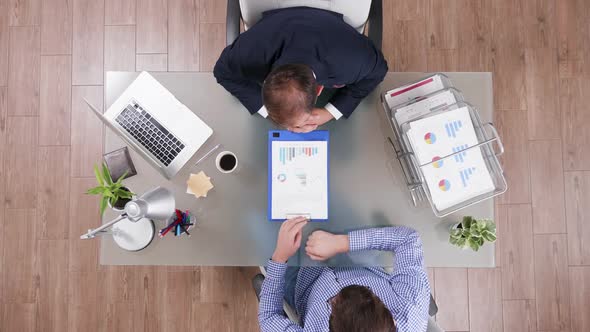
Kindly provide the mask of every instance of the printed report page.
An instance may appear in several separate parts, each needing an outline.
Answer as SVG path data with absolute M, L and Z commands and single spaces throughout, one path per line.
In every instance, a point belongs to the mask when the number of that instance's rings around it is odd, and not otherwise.
M 309 214 L 311 219 L 328 219 L 328 154 L 326 141 L 272 141 L 272 184 L 271 219 L 284 219 L 288 215 Z

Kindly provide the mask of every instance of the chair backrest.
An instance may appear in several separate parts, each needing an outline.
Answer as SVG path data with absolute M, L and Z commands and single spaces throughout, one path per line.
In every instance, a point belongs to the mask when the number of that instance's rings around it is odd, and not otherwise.
M 274 9 L 302 6 L 324 9 L 343 14 L 344 21 L 362 33 L 368 18 L 371 5 L 371 0 L 239 0 L 242 19 L 246 30 L 260 20 L 263 12 Z

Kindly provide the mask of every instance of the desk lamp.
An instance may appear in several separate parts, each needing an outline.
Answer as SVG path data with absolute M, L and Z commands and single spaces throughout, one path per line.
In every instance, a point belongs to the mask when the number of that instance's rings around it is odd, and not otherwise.
M 150 244 L 155 234 L 155 228 L 152 220 L 166 220 L 172 216 L 175 211 L 175 200 L 173 194 L 168 189 L 161 187 L 156 188 L 129 202 L 125 205 L 124 212 L 117 218 L 95 229 L 91 229 L 79 238 L 84 239 L 90 239 L 103 234 L 111 234 L 115 242 L 123 249 L 130 251 L 138 251 L 143 249 Z M 110 231 L 106 229 L 113 227 Z

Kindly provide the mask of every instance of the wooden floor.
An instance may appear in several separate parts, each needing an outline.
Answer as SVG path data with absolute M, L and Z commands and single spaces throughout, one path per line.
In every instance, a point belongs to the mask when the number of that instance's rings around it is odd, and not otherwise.
M 257 331 L 257 303 L 249 285 L 252 268 L 209 268 L 110 267 L 97 265 L 98 241 L 79 241 L 79 235 L 99 223 L 97 200 L 82 193 L 94 184 L 91 166 L 101 159 L 103 130 L 94 116 L 82 108 L 82 97 L 102 106 L 104 77 L 106 70 L 210 71 L 225 42 L 225 0 L 0 0 L 0 238 L 0 331 Z M 503 161 L 510 188 L 497 202 L 497 269 L 429 268 L 433 291 L 441 309 L 436 320 L 448 331 L 529 331 L 590 332 L 590 106 L 590 0 L 384 0 L 384 51 L 392 71 L 492 71 L 497 121 L 506 149 Z

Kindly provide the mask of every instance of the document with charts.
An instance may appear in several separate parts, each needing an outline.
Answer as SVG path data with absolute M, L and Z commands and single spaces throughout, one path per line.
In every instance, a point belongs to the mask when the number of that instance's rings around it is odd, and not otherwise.
M 281 141 L 271 141 L 270 155 L 272 159 L 269 179 L 271 191 L 270 200 L 270 220 L 284 219 L 289 215 L 308 215 L 313 220 L 326 220 L 328 216 L 328 141 Z
M 434 204 L 438 210 L 443 210 L 482 194 L 493 191 L 495 187 L 482 155 L 481 149 L 477 147 L 468 149 L 478 143 L 477 137 L 467 107 L 463 107 L 454 110 L 446 111 L 436 115 L 412 122 L 407 134 L 418 161 L 423 166 L 422 170 Z M 460 152 L 444 160 L 440 158 L 456 152 Z

